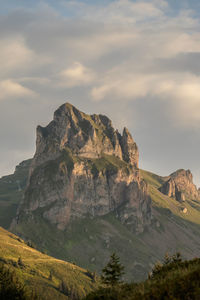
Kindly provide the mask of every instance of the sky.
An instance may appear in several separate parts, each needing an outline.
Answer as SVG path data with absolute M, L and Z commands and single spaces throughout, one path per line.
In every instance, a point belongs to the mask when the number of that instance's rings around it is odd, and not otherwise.
M 82 1 L 74 0 L 7 0 L 0 0 L 0 151 L 0 177 L 14 172 L 15 166 L 23 160 L 33 157 L 35 151 L 36 125 L 46 126 L 52 119 L 54 111 L 63 103 L 69 102 L 86 113 L 98 113 L 105 114 L 113 121 L 113 125 L 121 131 L 127 126 L 139 147 L 140 155 L 140 167 L 161 175 L 168 175 L 178 169 L 182 168 L 191 170 L 194 176 L 195 185 L 200 186 L 200 31 L 200 2 L 195 0 L 89 0 Z

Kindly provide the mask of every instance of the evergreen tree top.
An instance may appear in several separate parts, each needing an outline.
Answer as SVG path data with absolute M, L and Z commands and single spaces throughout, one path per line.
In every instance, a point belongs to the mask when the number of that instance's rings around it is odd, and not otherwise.
M 104 284 L 113 286 L 120 283 L 120 280 L 123 274 L 124 274 L 123 269 L 124 271 L 124 267 L 120 262 L 120 260 L 116 253 L 113 253 L 110 257 L 110 259 L 107 265 L 103 268 L 101 277 L 102 281 Z

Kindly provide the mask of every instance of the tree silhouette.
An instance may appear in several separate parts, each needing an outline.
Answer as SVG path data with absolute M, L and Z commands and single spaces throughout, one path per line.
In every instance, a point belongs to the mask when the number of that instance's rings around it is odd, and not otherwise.
M 114 286 L 120 283 L 120 280 L 123 274 L 124 274 L 123 269 L 124 271 L 124 266 L 121 265 L 119 261 L 119 257 L 114 253 L 110 256 L 110 259 L 107 265 L 103 268 L 101 278 L 102 282 L 107 285 Z

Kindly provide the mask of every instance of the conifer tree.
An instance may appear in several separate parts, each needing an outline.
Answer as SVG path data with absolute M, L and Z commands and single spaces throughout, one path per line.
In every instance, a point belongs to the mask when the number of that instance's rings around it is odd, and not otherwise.
M 124 271 L 124 266 L 121 265 L 119 261 L 119 258 L 114 252 L 111 256 L 109 261 L 102 271 L 101 279 L 103 283 L 107 285 L 114 286 L 120 283 L 120 280 L 123 274 L 124 274 L 123 269 Z

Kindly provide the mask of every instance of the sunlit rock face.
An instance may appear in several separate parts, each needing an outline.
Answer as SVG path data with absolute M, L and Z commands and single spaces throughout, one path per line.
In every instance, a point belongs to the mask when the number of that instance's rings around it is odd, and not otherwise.
M 160 191 L 165 194 L 176 199 L 178 201 L 185 201 L 186 199 L 199 200 L 200 200 L 200 193 L 197 189 L 193 182 L 193 177 L 191 171 L 189 170 L 180 169 L 170 175 L 167 181 L 161 186 Z
M 140 177 L 138 166 L 139 155 L 138 148 L 127 128 L 124 128 L 122 136 L 118 131 L 113 128 L 111 120 L 107 117 L 103 115 L 88 115 L 80 111 L 70 104 L 64 104 L 55 111 L 53 120 L 45 127 L 37 126 L 37 132 L 36 151 L 31 165 L 28 183 L 23 200 L 20 206 L 15 222 L 20 223 L 24 217 L 33 219 L 35 213 L 40 212 L 43 218 L 47 219 L 50 223 L 54 224 L 60 229 L 66 229 L 70 221 L 74 219 L 90 215 L 92 217 L 104 215 L 110 212 L 114 212 L 121 221 L 129 226 L 131 230 L 138 232 L 142 232 L 146 226 L 151 223 L 151 200 L 148 194 L 148 189 L 147 185 Z

